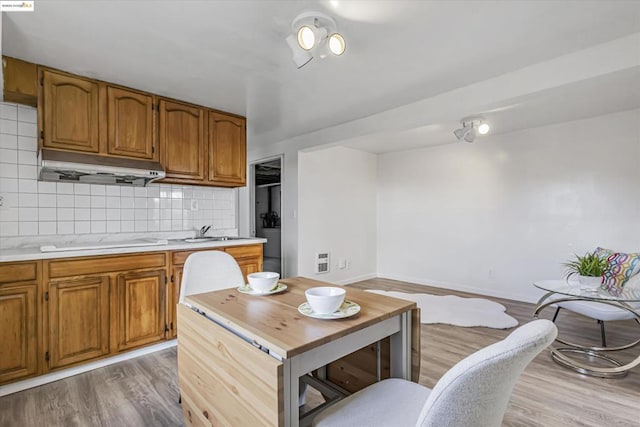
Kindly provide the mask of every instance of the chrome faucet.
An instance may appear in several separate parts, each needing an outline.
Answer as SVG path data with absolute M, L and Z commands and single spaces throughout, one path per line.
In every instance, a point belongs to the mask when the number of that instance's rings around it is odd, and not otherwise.
M 201 238 L 205 237 L 205 234 L 213 227 L 210 225 L 205 225 L 207 226 L 202 226 L 198 231 L 197 229 L 195 238 Z

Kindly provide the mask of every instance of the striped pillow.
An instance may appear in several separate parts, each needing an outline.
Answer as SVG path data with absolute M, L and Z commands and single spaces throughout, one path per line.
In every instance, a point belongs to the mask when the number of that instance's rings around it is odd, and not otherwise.
M 598 247 L 595 252 L 598 256 L 606 257 L 608 266 L 603 276 L 603 281 L 601 287 L 614 295 L 619 295 L 623 288 L 630 278 L 634 276 L 640 272 L 640 253 L 628 253 L 615 252 L 611 250 Z

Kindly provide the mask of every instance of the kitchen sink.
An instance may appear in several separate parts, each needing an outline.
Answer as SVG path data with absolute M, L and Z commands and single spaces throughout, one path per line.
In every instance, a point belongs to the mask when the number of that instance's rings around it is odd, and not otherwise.
M 215 237 L 200 237 L 188 238 L 184 239 L 185 242 L 190 243 L 198 243 L 214 241 L 224 241 L 243 240 L 250 239 L 248 238 L 243 237 L 225 236 L 219 236 Z

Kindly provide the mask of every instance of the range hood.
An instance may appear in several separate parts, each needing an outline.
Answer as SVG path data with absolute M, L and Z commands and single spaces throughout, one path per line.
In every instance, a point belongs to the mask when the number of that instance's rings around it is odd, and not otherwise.
M 131 186 L 145 186 L 149 183 L 165 177 L 165 173 L 159 162 L 107 157 L 90 154 L 76 153 L 45 149 L 39 151 L 38 159 L 39 169 L 39 180 L 44 181 L 66 182 Z

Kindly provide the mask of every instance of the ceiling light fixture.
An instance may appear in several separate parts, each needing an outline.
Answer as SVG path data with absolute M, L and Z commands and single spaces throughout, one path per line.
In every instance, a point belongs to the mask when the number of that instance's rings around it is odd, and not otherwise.
M 484 118 L 480 117 L 469 117 L 461 120 L 462 128 L 456 129 L 454 132 L 454 134 L 459 141 L 463 140 L 470 143 L 474 141 L 477 133 L 483 135 L 487 134 L 490 130 L 490 126 L 484 122 Z
M 324 58 L 331 54 L 335 56 L 341 56 L 346 50 L 346 42 L 343 36 L 337 32 L 336 24 L 334 19 L 326 15 L 319 12 L 306 12 L 297 16 L 292 23 L 293 34 L 287 36 L 286 41 L 292 51 L 294 61 L 299 69 L 304 66 L 316 56 Z

